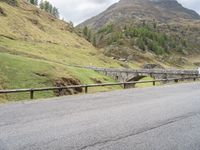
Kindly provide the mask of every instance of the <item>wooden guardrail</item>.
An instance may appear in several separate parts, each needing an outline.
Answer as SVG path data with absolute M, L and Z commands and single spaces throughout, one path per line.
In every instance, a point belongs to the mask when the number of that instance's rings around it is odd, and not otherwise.
M 126 82 L 110 83 L 98 84 L 80 85 L 65 86 L 61 87 L 54 87 L 40 88 L 24 89 L 20 89 L 4 90 L 0 90 L 0 94 L 20 93 L 30 93 L 30 99 L 34 99 L 34 92 L 49 91 L 61 90 L 66 89 L 83 88 L 84 88 L 85 93 L 88 93 L 88 88 L 106 86 L 123 86 L 124 90 L 127 86 L 128 85 L 132 85 L 144 83 L 153 83 L 153 86 L 157 85 L 156 84 L 156 82 L 166 82 L 175 81 L 173 82 L 178 83 L 180 81 L 188 80 L 193 79 L 191 80 L 195 81 L 200 78 L 200 77 L 190 77 L 186 78 L 181 78 L 163 79 L 156 80 L 142 81 Z

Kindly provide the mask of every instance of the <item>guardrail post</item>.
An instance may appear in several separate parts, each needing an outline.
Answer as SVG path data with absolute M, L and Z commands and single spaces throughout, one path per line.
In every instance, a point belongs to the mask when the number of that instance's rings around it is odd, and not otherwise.
M 124 89 L 126 89 L 126 83 L 124 83 L 123 86 Z
M 34 99 L 34 92 L 31 88 L 30 93 L 30 99 Z
M 88 87 L 86 85 L 85 89 L 85 93 L 88 93 Z
M 153 81 L 153 86 L 155 86 L 156 85 L 156 81 Z

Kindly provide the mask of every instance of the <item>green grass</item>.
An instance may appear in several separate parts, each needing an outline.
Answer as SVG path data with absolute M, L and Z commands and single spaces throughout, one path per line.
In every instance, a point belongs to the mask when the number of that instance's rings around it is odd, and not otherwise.
M 82 69 L 68 66 L 73 65 L 87 66 L 112 67 L 120 67 L 119 63 L 101 55 L 94 49 L 80 49 L 72 47 L 70 49 L 65 47 L 61 44 L 57 44 L 38 42 L 18 40 L 14 40 L 3 37 L 0 37 L 0 61 L 1 83 L 6 84 L 0 88 L 3 89 L 8 89 L 31 88 L 36 88 L 53 86 L 53 81 L 57 79 L 66 78 L 71 78 L 80 80 L 82 84 L 91 84 L 99 81 L 103 83 L 108 82 L 116 82 L 110 78 L 98 73 L 91 70 Z M 0 96 L 0 102 L 5 102 L 5 99 L 11 101 L 21 100 L 25 99 L 29 99 L 29 94 L 19 93 L 21 94 L 11 94 L 4 96 Z M 36 99 L 41 98 L 45 98 L 54 96 L 54 92 L 37 92 L 34 96 Z M 119 87 L 101 87 L 90 89 L 90 92 L 108 91 L 110 90 L 119 89 Z M 45 76 L 38 76 L 38 74 L 44 74 L 45 72 Z
M 111 67 L 109 66 L 116 67 L 120 67 L 119 63 L 104 56 L 99 53 L 94 49 L 76 48 L 72 46 L 72 47 L 65 48 L 65 46 L 48 43 L 32 42 L 32 41 L 12 40 L 7 38 L 1 37 L 0 38 L 0 46 L 10 50 L 5 50 L 5 51 L 16 55 L 20 55 L 36 59 L 41 59 L 53 62 L 55 62 L 68 65 L 72 65 L 93 66 L 100 66 Z
M 138 88 L 142 88 L 154 86 L 153 85 L 152 81 L 151 83 L 140 83 L 136 84 L 137 89 Z M 140 80 L 141 81 L 149 81 L 154 80 L 154 79 L 150 77 L 146 77 Z M 160 83 L 156 82 L 156 86 L 162 85 Z
M 53 81 L 62 77 L 67 78 L 75 78 L 80 80 L 81 84 L 92 84 L 97 82 L 95 81 L 106 82 L 116 82 L 108 77 L 97 73 L 91 70 L 83 69 L 72 67 L 67 67 L 63 65 L 60 65 L 56 63 L 49 63 L 45 61 L 35 60 L 35 59 L 3 53 L 0 53 L 0 89 L 11 89 L 28 88 L 53 87 Z M 5 98 L 10 101 L 23 100 L 29 99 L 29 93 L 26 94 L 22 93 L 19 94 L 11 94 L 5 95 L 0 97 L 0 102 L 5 102 Z M 36 92 L 34 96 L 36 99 L 41 98 L 53 97 L 55 93 L 51 92 Z M 99 88 L 95 88 L 90 90 L 90 92 L 106 91 L 110 90 L 119 89 L 119 87 L 103 87 Z M 45 74 L 44 76 L 40 76 L 40 74 Z
M 4 76 L 4 87 L 2 87 L 8 89 L 29 88 L 44 87 L 48 86 L 52 86 L 51 79 L 52 78 L 51 71 L 54 68 L 52 66 L 46 63 L 29 59 L 19 56 L 15 56 L 8 54 L 1 54 L 0 52 L 0 73 L 1 71 L 3 78 Z M 21 94 L 11 94 L 7 96 L 8 101 L 9 100 L 15 100 L 28 99 L 29 97 L 25 94 L 19 93 Z M 36 94 L 36 98 L 46 97 L 53 96 L 53 92 L 48 92 L 46 93 L 40 93 Z M 46 72 L 47 76 L 43 77 L 42 76 L 38 76 L 37 73 L 44 73 L 42 72 Z

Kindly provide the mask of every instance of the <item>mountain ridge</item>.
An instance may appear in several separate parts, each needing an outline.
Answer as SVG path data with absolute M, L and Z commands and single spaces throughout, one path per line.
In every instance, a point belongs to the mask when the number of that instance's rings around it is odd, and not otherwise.
M 120 0 L 120 1 L 112 5 L 107 9 L 103 12 L 93 17 L 78 25 L 78 27 L 88 26 L 89 27 L 93 29 L 94 28 L 99 28 L 106 24 L 110 22 L 115 23 L 119 23 L 115 20 L 119 20 L 122 22 L 127 22 L 131 20 L 137 19 L 144 20 L 156 20 L 160 22 L 166 22 L 173 21 L 179 19 L 185 19 L 198 20 L 200 19 L 200 15 L 194 11 L 190 9 L 183 7 L 178 1 L 174 0 L 152 0 L 154 1 L 146 0 Z M 127 19 L 122 19 L 125 18 Z

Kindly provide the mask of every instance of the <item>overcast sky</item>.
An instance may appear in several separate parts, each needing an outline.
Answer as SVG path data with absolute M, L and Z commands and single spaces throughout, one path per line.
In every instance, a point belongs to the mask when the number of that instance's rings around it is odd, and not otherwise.
M 67 21 L 71 21 L 76 25 L 89 18 L 98 14 L 103 11 L 107 8 L 112 4 L 120 0 L 49 0 L 52 4 L 56 6 L 59 10 L 61 18 L 63 18 Z M 195 10 L 200 14 L 200 0 L 178 0 L 182 5 L 188 8 Z

